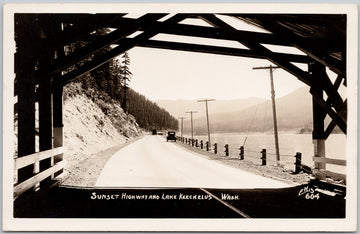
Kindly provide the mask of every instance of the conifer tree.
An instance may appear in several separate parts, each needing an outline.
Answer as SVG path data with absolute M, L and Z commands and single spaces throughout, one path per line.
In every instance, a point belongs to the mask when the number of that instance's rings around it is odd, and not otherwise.
M 121 105 L 126 114 L 127 112 L 127 105 L 128 97 L 127 92 L 128 88 L 128 84 L 130 81 L 132 73 L 131 73 L 129 68 L 130 64 L 130 58 L 128 52 L 125 52 L 122 57 L 123 60 L 121 65 L 122 81 L 123 94 L 122 101 Z

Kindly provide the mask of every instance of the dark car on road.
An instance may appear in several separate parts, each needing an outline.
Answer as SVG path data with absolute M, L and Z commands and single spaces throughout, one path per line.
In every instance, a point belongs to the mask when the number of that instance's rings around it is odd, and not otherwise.
M 175 131 L 169 131 L 167 135 L 167 141 L 171 140 L 176 141 Z

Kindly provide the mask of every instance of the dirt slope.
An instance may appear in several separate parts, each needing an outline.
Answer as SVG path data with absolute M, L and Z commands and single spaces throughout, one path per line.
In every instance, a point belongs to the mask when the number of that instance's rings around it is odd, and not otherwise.
M 130 115 L 126 115 L 119 105 L 112 104 L 112 113 L 105 115 L 98 105 L 84 95 L 79 94 L 65 99 L 64 106 L 64 142 L 65 150 L 64 158 L 67 162 L 66 173 L 68 174 L 63 183 L 64 184 L 75 186 L 86 186 L 92 184 L 91 182 L 100 172 L 104 163 L 111 155 L 107 151 L 115 147 L 116 148 L 124 144 L 130 140 L 141 135 L 142 131 L 137 124 L 135 119 Z

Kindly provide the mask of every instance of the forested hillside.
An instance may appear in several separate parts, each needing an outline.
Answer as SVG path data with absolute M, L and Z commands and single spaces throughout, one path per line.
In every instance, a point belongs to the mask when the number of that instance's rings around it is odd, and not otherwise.
M 122 74 L 122 69 L 123 69 L 119 60 L 112 60 L 96 70 L 81 77 L 75 82 L 66 86 L 64 90 L 64 96 L 73 96 L 77 94 L 85 94 L 90 99 L 97 104 L 106 115 L 113 115 L 111 108 L 112 104 L 119 104 L 125 112 L 135 117 L 136 121 L 141 128 L 148 130 L 155 128 L 160 129 L 172 129 L 177 130 L 178 126 L 178 121 L 165 110 L 142 95 L 134 91 L 127 86 L 129 79 L 126 79 L 127 83 L 125 83 L 124 77 Z
M 161 108 L 153 102 L 129 88 L 129 83 L 131 83 L 132 74 L 130 70 L 130 58 L 127 52 L 115 58 L 110 60 L 94 70 L 83 75 L 74 82 L 80 84 L 76 89 L 70 88 L 71 82 L 64 90 L 64 96 L 72 96 L 74 91 L 84 94 L 99 106 L 106 115 L 113 115 L 110 108 L 112 104 L 119 104 L 126 114 L 133 115 L 140 127 L 147 130 L 155 128 L 162 129 L 172 129 L 177 130 L 178 126 L 178 122 L 176 118 L 172 117 L 166 110 Z M 74 44 L 66 48 L 66 53 L 70 53 L 82 47 L 86 47 L 87 42 L 83 42 Z M 109 29 L 98 30 L 95 34 L 102 35 L 109 33 Z M 93 57 L 99 56 L 105 52 L 101 51 Z M 68 70 L 70 71 L 75 68 L 73 67 Z M 79 62 L 79 66 L 84 61 Z
M 153 129 L 170 129 L 177 130 L 178 126 L 178 121 L 165 110 L 166 109 L 161 108 L 155 103 L 149 100 L 144 96 L 138 93 L 131 89 L 129 89 L 128 96 L 128 112 L 134 116 L 141 127 L 148 130 Z

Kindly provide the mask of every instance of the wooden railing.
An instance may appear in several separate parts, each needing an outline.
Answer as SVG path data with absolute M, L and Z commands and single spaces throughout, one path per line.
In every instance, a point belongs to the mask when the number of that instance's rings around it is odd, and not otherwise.
M 344 174 L 334 172 L 326 170 L 327 169 L 321 169 L 315 168 L 314 170 L 313 168 L 313 173 L 317 178 L 322 179 L 326 177 L 329 177 L 334 179 L 343 180 L 346 184 L 346 175 Z M 320 157 L 313 157 L 313 161 L 316 163 L 320 163 L 331 164 L 341 166 L 346 166 L 346 160 L 335 159 Z
M 13 194 L 14 198 L 17 197 L 26 191 L 35 186 L 45 179 L 49 177 L 53 177 L 54 174 L 59 171 L 65 167 L 65 161 L 61 161 L 54 164 L 54 159 L 53 161 L 54 156 L 64 153 L 64 147 L 58 147 L 49 150 L 43 151 L 29 155 L 21 157 L 15 158 L 15 172 L 17 175 L 17 171 L 22 168 L 34 164 L 34 168 L 39 168 L 39 161 L 46 159 L 51 158 L 51 167 L 40 172 L 38 169 L 34 170 L 34 175 L 26 180 L 20 183 L 15 182 L 14 187 L 14 192 Z

